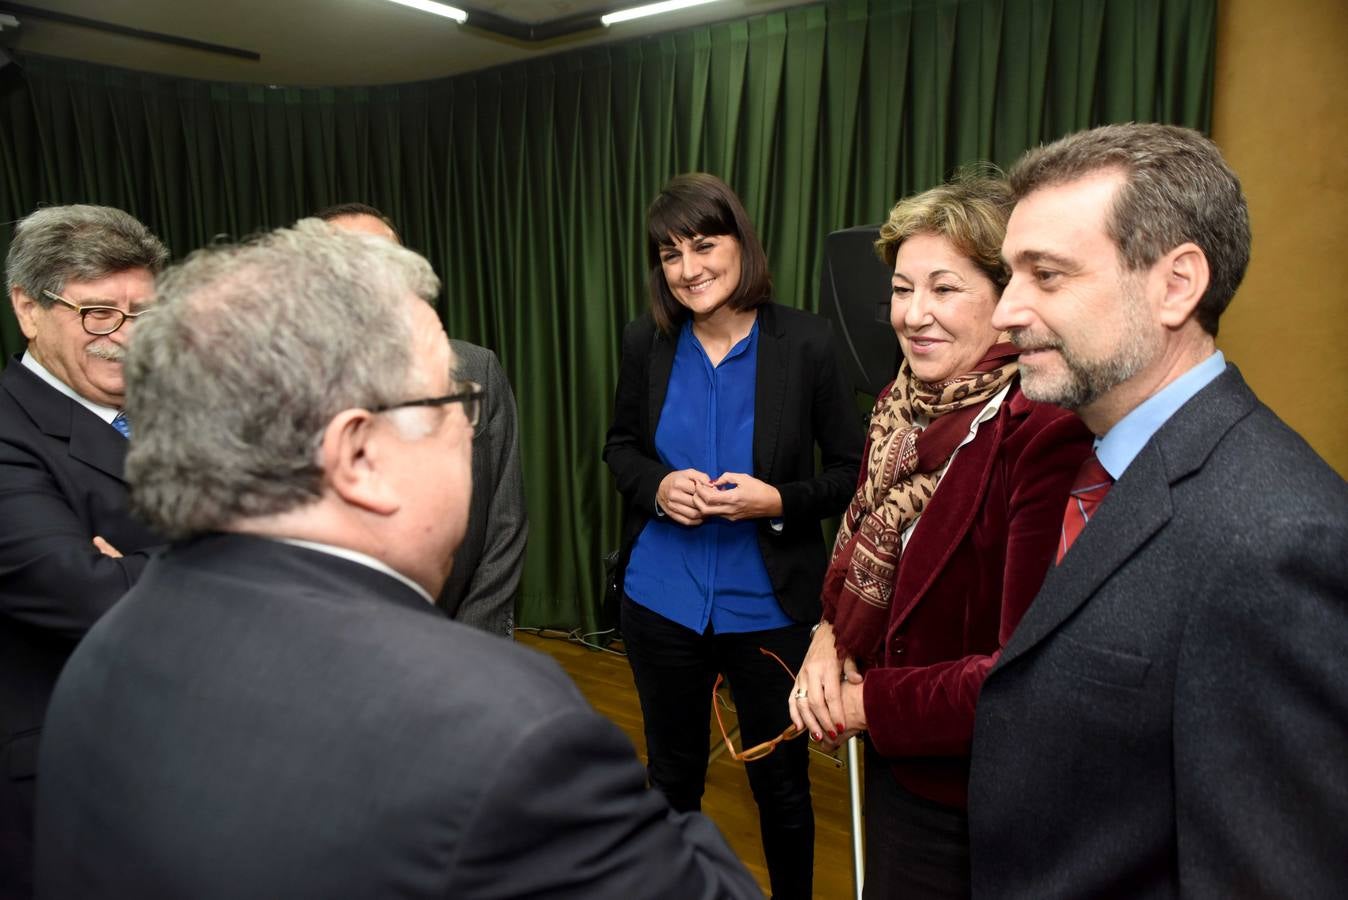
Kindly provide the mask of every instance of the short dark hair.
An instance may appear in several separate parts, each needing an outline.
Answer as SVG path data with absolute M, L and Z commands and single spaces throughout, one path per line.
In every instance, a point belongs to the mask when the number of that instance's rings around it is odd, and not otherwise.
M 1247 204 L 1238 179 L 1212 141 L 1193 129 L 1150 123 L 1130 123 L 1103 126 L 1079 132 L 1028 152 L 1009 173 L 1013 192 L 1018 201 L 1036 190 L 1068 183 L 1103 171 L 1118 170 L 1126 177 L 1106 215 L 1106 229 L 1130 272 L 1148 268 L 1166 253 L 1185 242 L 1194 242 L 1203 252 L 1210 268 L 1210 282 L 1195 311 L 1199 324 L 1208 334 L 1217 335 L 1219 320 L 1242 281 L 1249 260 L 1251 236 Z
M 376 218 L 388 227 L 393 233 L 398 243 L 402 244 L 401 235 L 393 221 L 379 209 L 371 205 L 360 202 L 348 202 L 331 205 L 314 213 L 312 216 L 327 222 L 339 217 L 365 215 Z
M 647 218 L 648 262 L 650 267 L 648 282 L 652 314 L 658 327 L 667 334 L 672 334 L 688 313 L 673 295 L 665 279 L 660 257 L 661 250 L 670 246 L 673 240 L 728 235 L 736 239 L 741 251 L 740 280 L 728 303 L 733 310 L 746 310 L 755 308 L 771 300 L 772 284 L 766 256 L 740 200 L 727 184 L 715 176 L 705 173 L 689 173 L 674 177 L 664 186 L 649 207 Z

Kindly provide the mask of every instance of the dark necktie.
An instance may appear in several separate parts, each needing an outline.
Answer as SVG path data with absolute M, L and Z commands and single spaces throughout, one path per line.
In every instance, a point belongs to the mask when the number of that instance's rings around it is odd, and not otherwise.
M 119 412 L 112 421 L 111 425 L 126 438 L 130 440 L 131 434 L 131 427 L 125 412 Z
M 1103 467 L 1093 452 L 1081 465 L 1074 483 L 1065 509 L 1056 561 L 1060 563 L 1073 543 L 1093 516 L 1113 485 L 1113 479 Z

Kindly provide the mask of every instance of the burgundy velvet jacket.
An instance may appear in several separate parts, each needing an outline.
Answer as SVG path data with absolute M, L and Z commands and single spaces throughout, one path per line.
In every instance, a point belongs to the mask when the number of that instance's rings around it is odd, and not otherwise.
M 1059 408 L 1026 400 L 1016 383 L 993 419 L 981 424 L 974 439 L 959 450 L 914 529 L 899 565 L 881 664 L 864 672 L 863 699 L 870 739 L 878 752 L 890 760 L 895 777 L 910 792 L 945 805 L 966 808 L 969 764 L 976 701 L 986 675 L 1038 591 L 1054 558 L 1068 492 L 1082 461 L 1091 453 L 1092 436 L 1076 415 Z

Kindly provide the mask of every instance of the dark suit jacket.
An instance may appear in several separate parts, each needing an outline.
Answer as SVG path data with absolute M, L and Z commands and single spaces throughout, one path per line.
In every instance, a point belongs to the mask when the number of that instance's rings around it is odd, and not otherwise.
M 770 304 L 760 307 L 752 475 L 778 488 L 783 502 L 782 531 L 773 530 L 768 519 L 758 522 L 759 545 L 773 588 L 784 611 L 798 622 L 815 622 L 820 614 L 819 594 L 827 559 L 820 521 L 844 510 L 855 486 L 863 437 L 862 421 L 849 382 L 838 363 L 828 322 L 810 313 Z M 624 330 L 622 356 L 614 413 L 603 453 L 625 502 L 620 572 L 624 570 L 632 544 L 655 512 L 656 493 L 661 480 L 673 470 L 659 458 L 654 440 L 673 364 L 677 340 L 661 333 L 648 313 L 631 322 Z M 823 470 L 816 474 L 815 445 L 820 449 Z
M 1348 880 L 1348 486 L 1250 391 L 1233 366 L 1183 406 L 1144 446 L 1038 595 L 985 683 L 977 711 L 970 790 L 971 860 L 975 895 L 1030 897 L 1343 897 Z
M 495 353 L 467 342 L 451 340 L 461 378 L 480 383 L 486 390 L 481 418 L 475 432 L 472 459 L 473 491 L 465 537 L 455 556 L 454 566 L 437 602 L 453 619 L 508 638 L 513 632 L 516 595 L 522 571 L 527 535 L 527 524 L 515 397 Z
M 984 678 L 1036 594 L 1054 557 L 1070 487 L 1083 459 L 1090 454 L 1092 436 L 1076 416 L 1062 409 L 1028 401 L 1016 385 L 1005 398 L 996 417 L 981 425 L 974 440 L 960 449 L 915 528 L 900 561 L 881 666 L 866 671 L 863 692 L 870 739 L 879 754 L 890 759 L 895 776 L 911 792 L 949 806 L 965 806 L 975 706 Z
M 43 783 L 38 799 L 38 896 L 52 898 L 291 898 L 760 897 L 755 884 L 705 817 L 672 814 L 658 793 L 648 792 L 633 747 L 614 726 L 595 712 L 551 660 L 449 620 L 406 585 L 365 565 L 264 538 L 216 534 L 175 546 L 150 564 L 140 582 L 83 640 L 57 684 L 42 746 Z
M 79 638 L 122 596 L 144 568 L 150 548 L 161 540 L 129 516 L 123 470 L 128 441 L 107 423 L 39 378 L 15 357 L 0 377 L 0 744 L 4 781 L 0 788 L 0 883 L 27 878 L 10 867 L 27 868 L 27 836 L 31 830 L 29 800 L 37 757 L 38 738 L 47 701 L 58 674 Z M 119 560 L 102 555 L 91 543 L 100 534 L 125 555 Z

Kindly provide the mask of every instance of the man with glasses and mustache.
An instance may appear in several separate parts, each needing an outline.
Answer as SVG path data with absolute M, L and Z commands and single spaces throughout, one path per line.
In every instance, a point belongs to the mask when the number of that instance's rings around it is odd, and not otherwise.
M 1219 320 L 1244 276 L 1252 238 L 1241 185 L 1214 143 L 1193 130 L 1154 123 L 1093 128 L 1029 152 L 1009 175 L 1016 198 L 1002 250 L 1012 275 L 991 320 L 1020 347 L 1021 385 L 1027 398 L 1073 409 L 1097 438 L 1064 511 L 1056 561 L 981 690 L 976 713 L 969 798 L 973 895 L 1003 897 L 1343 897 L 1348 879 L 1348 486 L 1297 434 L 1261 403 L 1215 344 Z M 1249 297 L 1275 316 L 1277 297 Z M 1328 377 L 1324 398 L 1342 395 Z
M 340 231 L 310 218 L 249 242 L 200 250 L 159 278 L 157 308 L 143 323 L 127 361 L 130 409 L 138 431 L 126 464 L 134 509 L 174 541 L 84 640 L 61 675 L 48 712 L 37 815 L 37 888 L 39 897 L 214 898 L 752 897 L 759 889 L 706 818 L 672 813 L 659 793 L 648 791 L 633 747 L 547 658 L 455 621 L 434 604 L 469 524 L 474 431 L 485 401 L 482 388 L 455 378 L 456 358 L 432 303 L 440 286 L 426 260 L 391 241 Z
M 28 348 L 0 374 L 0 887 L 0 896 L 24 896 L 30 891 L 32 809 L 38 740 L 48 698 L 62 666 L 80 638 L 137 580 L 160 537 L 128 515 L 123 468 L 129 431 L 124 406 L 123 356 L 139 315 L 152 300 L 154 275 L 168 262 L 167 248 L 139 221 L 119 209 L 85 205 L 42 208 L 17 223 L 5 266 L 10 300 Z

